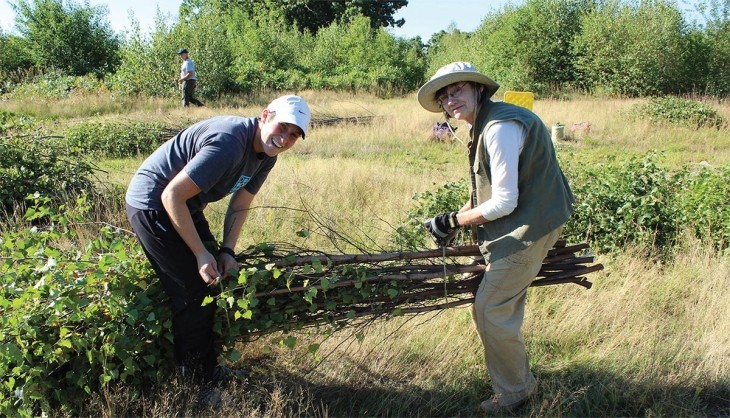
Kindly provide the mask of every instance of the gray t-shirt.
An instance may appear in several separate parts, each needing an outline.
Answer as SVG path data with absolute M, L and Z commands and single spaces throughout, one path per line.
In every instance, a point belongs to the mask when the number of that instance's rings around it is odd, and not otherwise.
M 208 203 L 220 200 L 229 194 L 243 188 L 253 194 L 257 193 L 275 164 L 277 158 L 255 153 L 253 149 L 253 142 L 258 122 L 257 118 L 246 118 L 234 116 L 221 116 L 208 119 L 190 126 L 162 145 L 145 160 L 133 177 L 129 185 L 125 200 L 130 206 L 144 210 L 164 210 L 161 195 L 166 186 L 183 169 L 196 185 L 201 189 L 201 193 L 189 199 L 187 205 L 191 213 L 202 211 Z
M 193 60 L 189 58 L 188 58 L 182 62 L 181 67 L 180 78 L 183 78 L 188 72 L 192 73 L 190 80 L 197 80 L 197 74 L 195 65 Z

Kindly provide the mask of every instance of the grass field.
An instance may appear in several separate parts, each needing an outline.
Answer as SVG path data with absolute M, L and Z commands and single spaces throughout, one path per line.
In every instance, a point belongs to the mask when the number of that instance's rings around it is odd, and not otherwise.
M 532 366 L 540 383 L 539 390 L 521 414 L 527 416 L 730 416 L 730 258 L 691 238 L 671 262 L 661 262 L 647 255 L 644 248 L 628 248 L 614 256 L 598 256 L 606 270 L 589 275 L 595 286 L 589 290 L 571 284 L 530 289 L 524 331 Z M 171 416 L 175 415 L 258 416 L 480 416 L 479 402 L 492 394 L 481 348 L 468 309 L 457 308 L 432 314 L 375 323 L 363 329 L 348 329 L 327 337 L 302 334 L 296 349 L 273 347 L 268 337 L 239 346 L 245 355 L 237 366 L 249 371 L 249 380 L 228 386 L 221 411 L 196 410 L 186 387 L 164 381 L 144 399 L 131 399 L 121 387 L 95 396 L 86 413 L 101 416 Z M 465 149 L 460 143 L 428 142 L 429 129 L 441 116 L 421 110 L 413 96 L 388 100 L 331 93 L 303 92 L 316 116 L 378 116 L 370 123 L 318 127 L 282 157 L 255 201 L 237 248 L 264 241 L 289 242 L 311 249 L 332 250 L 332 245 L 311 217 L 360 241 L 386 247 L 390 236 L 414 203 L 413 195 L 462 178 L 467 172 Z M 658 151 L 662 165 L 673 168 L 704 161 L 714 165 L 730 163 L 730 132 L 726 129 L 696 129 L 654 126 L 629 118 L 627 111 L 641 100 L 578 98 L 562 101 L 536 101 L 534 109 L 548 125 L 590 122 L 590 130 L 558 144 L 558 154 L 564 165 L 593 164 L 607 159 Z M 122 108 L 101 102 L 96 106 L 109 112 L 98 116 L 82 105 L 55 103 L 45 107 L 24 103 L 1 103 L 0 108 L 65 118 L 119 117 L 166 120 L 172 127 L 218 114 L 258 115 L 266 100 L 257 97 L 255 105 L 217 107 L 215 103 L 185 112 L 159 101 L 132 103 Z M 100 181 L 124 186 L 145 156 L 103 161 Z M 207 213 L 215 232 L 220 232 L 225 203 L 210 206 Z M 306 352 L 307 342 L 322 342 L 317 358 Z M 730 120 L 730 104 L 714 102 L 713 106 Z M 110 214 L 110 221 L 127 227 L 123 214 Z M 457 135 L 466 143 L 467 127 L 458 124 Z M 307 239 L 295 233 L 303 228 L 315 232 Z

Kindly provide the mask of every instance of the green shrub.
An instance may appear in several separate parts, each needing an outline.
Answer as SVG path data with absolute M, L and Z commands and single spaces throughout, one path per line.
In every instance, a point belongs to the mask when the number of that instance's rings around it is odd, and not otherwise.
M 149 154 L 168 138 L 162 135 L 168 133 L 163 124 L 158 122 L 143 122 L 108 120 L 104 121 L 93 120 L 69 126 L 63 133 L 71 147 L 83 153 L 114 158 L 130 157 Z
M 570 170 L 567 175 L 576 199 L 575 210 L 564 230 L 563 234 L 570 241 L 588 241 L 594 250 L 603 253 L 619 251 L 629 244 L 638 245 L 663 251 L 671 250 L 676 243 L 678 228 L 672 196 L 679 191 L 671 181 L 669 173 L 654 162 L 654 156 L 650 154 L 642 159 L 634 158 L 627 161 L 611 161 L 588 167 L 581 166 L 576 170 Z
M 19 115 L 9 111 L 0 109 L 0 136 L 10 135 L 16 133 L 20 133 L 29 130 L 33 125 L 33 119 L 27 116 Z
M 636 245 L 655 250 L 659 256 L 669 257 L 681 244 L 680 240 L 685 230 L 693 231 L 698 239 L 710 241 L 720 252 L 730 248 L 730 210 L 726 202 L 730 191 L 730 167 L 687 167 L 674 174 L 662 168 L 655 161 L 657 156 L 653 153 L 640 158 L 633 158 L 623 161 L 613 160 L 592 166 L 563 164 L 576 199 L 574 212 L 564 228 L 562 235 L 570 242 L 588 242 L 593 250 L 600 253 L 618 252 L 629 245 Z M 423 220 L 442 212 L 458 210 L 469 196 L 465 179 L 446 184 L 433 192 L 427 192 L 414 196 L 415 204 L 408 213 L 406 219 L 393 236 L 393 242 L 400 248 L 409 250 L 423 247 L 429 239 L 422 225 Z M 470 238 L 466 231 L 457 237 L 457 244 L 467 244 Z
M 104 82 L 95 75 L 77 76 L 64 75 L 60 70 L 47 69 L 37 74 L 33 74 L 30 78 L 15 86 L 6 96 L 15 99 L 25 99 L 44 98 L 57 99 L 69 97 L 75 94 L 80 95 L 102 91 L 106 89 Z
M 665 1 L 640 2 L 632 3 L 617 0 L 611 0 L 582 17 L 579 24 L 582 28 L 570 45 L 575 58 L 575 67 L 581 75 L 582 85 L 592 91 L 618 95 L 639 96 L 674 93 L 682 89 L 686 70 L 684 57 L 688 48 L 686 40 L 686 27 L 681 13 L 675 4 Z
M 92 189 L 91 177 L 94 170 L 83 154 L 70 150 L 65 146 L 47 138 L 27 137 L 2 137 L 0 141 L 1 152 L 0 153 L 0 207 L 7 211 L 12 211 L 14 207 L 23 204 L 26 196 L 37 192 L 52 198 L 57 201 Z
M 698 101 L 667 96 L 651 98 L 647 103 L 636 105 L 629 110 L 630 114 L 638 119 L 647 120 L 656 125 L 670 124 L 684 126 L 692 128 L 720 128 L 724 126 L 726 122 L 721 114 L 709 105 Z
M 680 171 L 674 178 L 677 190 L 682 190 L 675 197 L 677 223 L 684 226 L 694 232 L 695 236 L 712 244 L 715 249 L 726 252 L 730 245 L 730 205 L 728 205 L 728 196 L 730 196 L 730 167 L 726 166 L 702 166 L 688 167 Z
M 108 225 L 89 228 L 86 199 L 81 197 L 73 204 L 57 206 L 35 194 L 24 220 L 35 226 L 7 227 L 0 236 L 0 313 L 0 406 L 0 416 L 75 415 L 94 393 L 117 384 L 123 385 L 136 398 L 144 387 L 173 372 L 173 362 L 167 357 L 171 351 L 171 311 L 162 303 L 161 288 L 134 237 Z
M 467 201 L 469 196 L 466 178 L 458 181 L 447 183 L 433 191 L 428 191 L 414 195 L 413 199 L 416 203 L 407 214 L 406 218 L 396 231 L 393 240 L 397 247 L 407 250 L 421 249 L 431 241 L 422 223 L 427 219 L 444 212 L 458 211 Z M 463 245 L 469 243 L 471 233 L 465 230 L 458 234 L 454 241 L 454 245 Z

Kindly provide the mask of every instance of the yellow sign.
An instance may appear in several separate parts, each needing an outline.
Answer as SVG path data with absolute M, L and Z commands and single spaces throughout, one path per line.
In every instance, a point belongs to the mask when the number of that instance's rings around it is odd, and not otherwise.
M 534 95 L 532 92 L 512 91 L 507 91 L 504 95 L 504 102 L 513 104 L 532 110 L 533 106 L 534 99 Z

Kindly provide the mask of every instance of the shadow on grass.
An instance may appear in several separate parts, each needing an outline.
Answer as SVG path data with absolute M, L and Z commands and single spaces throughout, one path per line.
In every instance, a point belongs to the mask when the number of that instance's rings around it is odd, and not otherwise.
M 445 385 L 435 381 L 412 381 L 404 377 L 397 378 L 373 372 L 366 367 L 353 367 L 345 373 L 343 381 L 327 381 L 315 372 L 307 377 L 299 369 L 291 370 L 263 362 L 254 366 L 249 384 L 260 389 L 268 385 L 275 385 L 284 392 L 307 393 L 310 404 L 321 405 L 318 409 L 322 416 L 387 416 L 432 417 L 441 416 L 458 417 L 486 415 L 479 410 L 478 404 L 492 392 L 489 383 L 476 376 L 466 376 L 456 385 Z M 572 366 L 563 371 L 551 372 L 536 370 L 540 383 L 539 392 L 515 415 L 536 417 L 549 416 L 706 416 L 717 417 L 730 415 L 730 386 L 720 383 L 699 387 L 692 387 L 679 384 L 668 384 L 660 381 L 649 383 L 636 383 L 609 373 Z

